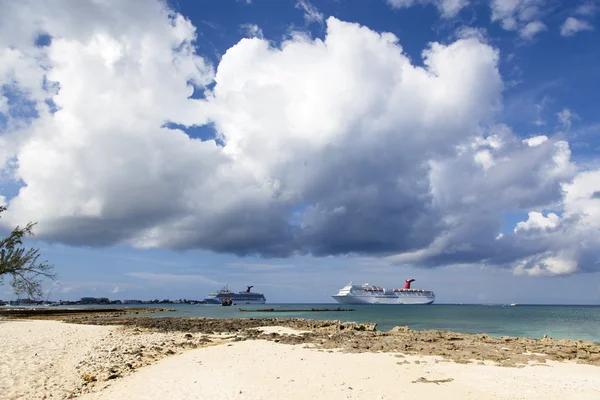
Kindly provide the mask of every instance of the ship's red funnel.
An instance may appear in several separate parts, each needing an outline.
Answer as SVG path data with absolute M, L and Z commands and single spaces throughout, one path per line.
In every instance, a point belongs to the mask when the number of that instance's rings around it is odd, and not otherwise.
M 414 279 L 407 279 L 405 284 L 404 289 L 410 289 L 411 287 L 411 283 L 416 280 Z
M 251 288 L 253 288 L 253 286 L 247 286 L 247 288 L 246 293 L 250 293 Z

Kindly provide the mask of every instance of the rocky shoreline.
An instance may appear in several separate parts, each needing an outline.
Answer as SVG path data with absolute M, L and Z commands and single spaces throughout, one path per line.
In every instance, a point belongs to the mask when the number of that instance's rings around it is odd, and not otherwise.
M 600 343 L 580 340 L 544 338 L 505 337 L 493 338 L 485 334 L 467 334 L 437 330 L 415 331 L 401 325 L 387 332 L 377 331 L 375 323 L 344 322 L 337 320 L 316 320 L 297 318 L 251 318 L 229 319 L 170 317 L 155 318 L 143 316 L 135 317 L 123 317 L 129 314 L 138 314 L 165 311 L 170 309 L 142 308 L 111 310 L 82 310 L 72 313 L 57 313 L 46 315 L 49 319 L 56 319 L 71 323 L 98 325 L 117 325 L 137 334 L 142 331 L 162 333 L 177 332 L 186 334 L 210 336 L 220 334 L 228 334 L 231 341 L 261 339 L 290 344 L 309 344 L 324 349 L 338 349 L 348 352 L 398 352 L 414 354 L 440 356 L 456 362 L 483 361 L 491 361 L 506 366 L 516 366 L 525 364 L 530 361 L 544 362 L 544 360 L 563 361 L 600 365 Z M 311 332 L 295 335 L 262 334 L 256 327 L 279 326 Z M 187 346 L 191 341 L 181 341 L 181 346 Z M 39 319 L 37 315 L 30 316 Z
M 266 318 L 224 319 L 167 317 L 163 318 L 142 317 L 110 319 L 101 319 L 73 317 L 67 321 L 73 323 L 119 326 L 118 330 L 98 348 L 92 351 L 93 357 L 82 362 L 79 368 L 84 381 L 80 389 L 82 393 L 104 387 L 112 380 L 131 374 L 140 367 L 151 364 L 163 358 L 189 349 L 249 340 L 266 340 L 284 344 L 299 344 L 321 351 L 339 351 L 351 353 L 374 352 L 385 352 L 396 353 L 401 365 L 405 354 L 440 356 L 445 360 L 460 363 L 481 363 L 491 361 L 498 365 L 508 367 L 523 367 L 529 364 L 545 365 L 546 360 L 561 361 L 572 361 L 600 366 L 600 344 L 585 341 L 519 338 L 515 337 L 492 338 L 484 334 L 473 335 L 437 330 L 415 331 L 405 327 L 397 327 L 388 332 L 376 332 L 376 324 L 365 324 L 332 320 L 323 321 L 291 318 Z M 296 335 L 263 332 L 260 328 L 276 326 L 286 327 L 305 332 Z
M 542 363 L 547 360 L 560 361 L 572 361 L 600 366 L 600 344 L 594 342 L 579 340 L 544 338 L 538 339 L 515 337 L 492 338 L 485 334 L 476 335 L 437 330 L 417 331 L 404 327 L 397 327 L 387 332 L 376 331 L 376 324 L 347 322 L 332 320 L 325 321 L 290 318 L 257 318 L 235 319 L 185 318 L 176 317 L 170 318 L 135 317 L 110 320 L 78 320 L 74 318 L 69 322 L 109 325 L 118 325 L 158 332 L 177 332 L 210 335 L 227 333 L 234 341 L 257 339 L 270 340 L 287 344 L 308 344 L 324 350 L 337 349 L 347 352 L 396 352 L 412 354 L 441 356 L 446 359 L 461 363 L 476 361 L 492 361 L 500 365 L 516 367 L 524 365 L 532 361 Z M 280 326 L 311 332 L 298 335 L 280 335 L 276 333 L 265 334 L 255 328 L 266 326 Z

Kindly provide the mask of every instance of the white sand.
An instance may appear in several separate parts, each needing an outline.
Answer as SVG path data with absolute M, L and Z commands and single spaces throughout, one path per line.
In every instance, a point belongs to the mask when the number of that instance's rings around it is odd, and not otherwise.
M 64 397 L 68 392 L 81 384 L 81 379 L 76 367 L 80 360 L 84 358 L 93 345 L 109 335 L 114 327 L 66 324 L 56 321 L 0 321 L 0 399 L 25 399 L 58 398 Z
M 111 385 L 100 392 L 83 395 L 83 399 L 289 399 L 546 399 L 600 399 L 600 367 L 553 362 L 546 365 L 514 368 L 446 362 L 437 357 L 408 356 L 400 357 L 387 353 L 348 354 L 310 349 L 300 345 L 295 346 L 263 341 L 244 341 L 192 350 L 163 359 L 152 365 L 140 368 L 131 375 L 111 381 Z M 0 350 L 3 356 L 0 360 L 0 399 L 29 399 L 42 398 L 44 393 L 59 397 L 61 384 L 71 384 L 80 379 L 74 366 L 94 342 L 98 342 L 115 328 L 66 324 L 50 321 L 20 321 L 16 322 L 0 322 Z M 454 379 L 440 384 L 416 382 L 420 377 L 429 380 Z M 278 330 L 292 335 L 294 331 Z
M 83 399 L 322 399 L 589 399 L 599 400 L 600 368 L 591 366 L 566 363 L 553 363 L 548 366 L 531 366 L 523 368 L 511 368 L 486 365 L 468 365 L 445 362 L 435 363 L 436 357 L 409 356 L 399 359 L 392 354 L 376 353 L 348 354 L 322 351 L 264 341 L 248 341 L 190 351 L 162 361 L 120 381 L 98 394 L 86 395 Z M 453 378 L 451 383 L 412 383 L 422 377 L 433 380 Z M 397 364 L 406 360 L 409 364 Z

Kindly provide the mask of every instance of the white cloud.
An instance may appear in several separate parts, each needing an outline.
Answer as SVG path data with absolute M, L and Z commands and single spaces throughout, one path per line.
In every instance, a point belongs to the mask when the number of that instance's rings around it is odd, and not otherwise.
M 493 156 L 489 150 L 484 150 L 477 152 L 474 157 L 475 161 L 482 165 L 483 168 L 487 170 L 487 169 L 491 168 L 494 164 Z
M 600 240 L 598 233 L 600 229 L 600 171 L 587 171 L 578 173 L 571 183 L 562 184 L 563 194 L 563 213 L 562 218 L 550 212 L 546 218 L 541 213 L 535 212 L 529 213 L 529 219 L 525 222 L 519 222 L 515 230 L 517 240 L 530 249 L 530 254 L 515 264 L 515 273 L 533 275 L 566 275 L 583 271 L 593 271 L 598 268 L 597 257 Z
M 540 145 L 548 140 L 548 137 L 544 135 L 540 135 L 538 136 L 532 137 L 524 140 L 525 143 L 531 147 Z
M 564 201 L 565 215 L 570 218 L 581 217 L 582 219 L 580 227 L 600 226 L 600 171 L 586 171 L 578 174 L 572 182 L 563 184 L 563 189 L 565 194 Z M 598 239 L 598 235 L 594 236 Z
M 576 262 L 568 258 L 565 258 L 561 255 L 555 256 L 548 254 L 545 257 L 528 259 L 523 261 L 516 267 L 514 271 L 516 275 L 542 276 L 565 275 L 569 275 L 578 271 Z
M 539 12 L 538 3 L 541 3 L 528 0 L 492 0 L 490 5 L 492 10 L 492 21 L 500 21 L 504 29 L 509 30 L 516 30 L 519 24 L 519 21 L 528 21 L 532 16 L 535 18 Z M 535 16 L 531 14 L 536 14 Z
M 381 213 L 399 211 L 416 201 L 416 208 L 427 207 L 419 198 L 427 195 L 428 188 L 416 182 L 426 182 L 426 170 L 413 158 L 425 150 L 440 154 L 450 151 L 474 129 L 478 121 L 486 121 L 499 104 L 501 85 L 496 66 L 497 55 L 494 50 L 474 39 L 461 40 L 449 46 L 434 44 L 424 53 L 428 70 L 414 67 L 396 44 L 397 38 L 389 34 L 379 35 L 355 24 L 349 24 L 330 18 L 328 22 L 328 34 L 323 45 L 305 39 L 283 43 L 281 52 L 264 44 L 245 42 L 229 50 L 219 67 L 216 80 L 225 84 L 215 86 L 215 98 L 210 100 L 221 110 L 215 117 L 218 129 L 228 138 L 227 150 L 262 174 L 275 173 L 282 190 L 289 189 L 289 197 L 307 199 L 310 205 L 301 219 L 300 226 L 313 252 L 352 251 L 349 241 L 366 250 L 368 242 L 381 240 L 393 246 L 389 231 L 366 223 Z M 251 125 L 241 131 L 235 123 L 250 111 L 254 117 Z M 405 241 L 422 241 L 429 234 L 424 230 L 411 238 L 413 230 L 407 226 Z M 373 59 L 368 68 L 359 67 L 352 59 Z M 387 180 L 406 183 L 380 189 L 380 182 Z M 382 209 L 361 207 L 363 203 L 380 204 Z M 406 215 L 405 224 L 423 224 Z M 413 128 L 422 133 L 417 138 L 409 133 Z M 346 211 L 343 215 L 334 211 L 341 205 Z M 341 242 L 337 246 L 329 243 L 334 238 Z M 268 93 L 268 97 L 259 103 L 257 99 Z M 436 132 L 444 132 L 443 138 L 437 138 Z M 373 181 L 372 176 L 379 176 L 379 182 Z M 372 188 L 359 192 L 358 187 Z M 385 160 L 397 160 L 391 165 Z
M 500 221 L 495 214 L 499 211 L 523 207 L 528 209 L 533 204 L 546 204 L 557 201 L 561 195 L 561 182 L 571 179 L 575 172 L 574 166 L 568 161 L 570 152 L 566 142 L 547 140 L 532 147 L 525 141 L 520 140 L 504 127 L 493 127 L 495 142 L 501 142 L 500 146 L 488 146 L 487 151 L 494 162 L 485 168 L 472 162 L 471 158 L 483 148 L 480 144 L 465 149 L 459 157 L 433 163 L 430 178 L 434 202 L 443 210 L 442 215 L 447 225 L 453 227 L 438 236 L 429 246 L 412 252 L 408 252 L 391 257 L 390 261 L 400 264 L 406 263 L 428 265 L 479 262 L 485 258 L 487 265 L 515 265 L 524 257 L 538 253 L 538 249 L 516 238 L 516 234 L 499 234 Z M 540 238 L 541 232 L 527 235 L 531 241 Z M 510 179 L 509 190 L 502 187 Z
M 519 32 L 521 37 L 527 40 L 533 39 L 535 35 L 539 33 L 547 30 L 546 25 L 540 21 L 535 21 L 527 23 L 523 28 L 521 28 Z
M 546 123 L 542 117 L 542 114 L 544 109 L 546 105 L 550 100 L 549 96 L 544 96 L 541 101 L 540 103 L 535 104 L 536 114 L 536 119 L 533 123 L 538 126 L 542 126 L 546 124 Z
M 264 37 L 262 29 L 255 24 L 245 24 L 241 25 L 241 27 L 245 32 L 247 36 L 246 37 L 263 39 Z
M 1 148 L 5 173 L 24 184 L 0 222 L 11 226 L 29 220 L 40 221 L 36 231 L 41 239 L 76 245 L 132 245 L 137 247 L 194 248 L 245 255 L 286 256 L 297 253 L 318 255 L 363 254 L 378 256 L 394 254 L 396 261 L 428 266 L 475 263 L 490 259 L 489 265 L 513 266 L 527 260 L 524 270 L 542 265 L 553 273 L 564 273 L 574 261 L 577 270 L 586 270 L 585 258 L 600 246 L 592 240 L 585 250 L 578 246 L 584 233 L 589 237 L 593 202 L 572 197 L 582 188 L 566 142 L 554 139 L 524 141 L 507 126 L 495 125 L 494 116 L 502 107 L 503 83 L 498 69 L 499 51 L 472 34 L 448 44 L 432 43 L 422 52 L 422 63 L 412 63 L 393 34 L 376 32 L 364 26 L 329 18 L 323 40 L 297 34 L 276 46 L 259 37 L 241 39 L 224 54 L 215 70 L 194 52 L 195 27 L 160 1 L 134 0 L 126 2 L 2 2 L 9 25 L 0 25 L 0 80 L 12 83 L 33 105 L 40 117 L 14 120 Z M 561 219 L 554 229 L 565 229 L 567 234 L 539 234 L 535 229 L 521 230 L 497 238 L 502 214 L 512 210 L 544 210 L 562 205 Z M 200 275 L 151 274 L 136 272 L 129 275 L 152 282 L 213 282 Z M 194 138 L 166 122 L 204 128 L 204 139 Z M 32 44 L 40 31 L 53 37 L 49 46 L 37 47 Z M 570 260 L 559 266 L 543 257 Z M 55 113 L 45 103 L 51 100 L 58 109 Z M 205 94 L 203 99 L 190 98 L 194 92 Z
M 297 0 L 296 7 L 304 11 L 304 18 L 307 23 L 314 23 L 312 22 L 322 23 L 324 19 L 323 14 L 318 11 L 318 9 L 307 0 Z
M 561 125 L 564 132 L 568 132 L 570 130 L 572 123 L 572 119 L 576 119 L 579 117 L 569 109 L 566 108 L 557 113 L 557 117 Z
M 419 4 L 423 5 L 428 4 L 432 4 L 436 6 L 441 14 L 445 18 L 450 18 L 454 17 L 464 8 L 470 4 L 469 0 L 386 0 L 390 5 L 395 8 L 407 8 Z
M 492 22 L 497 21 L 501 23 L 502 27 L 506 30 L 518 30 L 522 38 L 529 40 L 533 38 L 536 34 L 546 30 L 546 26 L 540 19 L 544 14 L 544 8 L 546 5 L 546 0 L 492 0 L 490 4 L 492 14 L 491 18 Z
M 540 229 L 555 228 L 560 221 L 560 217 L 553 213 L 548 213 L 546 218 L 542 213 L 536 212 L 529 212 L 527 221 L 518 222 L 514 230 L 515 233 L 519 231 L 525 231 L 535 229 Z
M 484 148 L 488 147 L 495 150 L 502 148 L 503 144 L 503 140 L 501 136 L 497 134 L 492 134 L 484 138 L 480 136 L 474 138 L 473 142 L 470 147 L 474 149 Z
M 596 4 L 592 1 L 591 1 L 584 3 L 577 7 L 576 12 L 576 14 L 587 16 L 591 16 L 595 15 L 598 9 Z
M 560 31 L 562 36 L 573 36 L 577 33 L 583 31 L 591 31 L 595 29 L 589 22 L 585 21 L 572 17 L 568 17 L 562 25 Z
M 475 38 L 482 42 L 487 42 L 488 38 L 488 34 L 486 28 L 479 28 L 463 26 L 463 27 L 458 28 L 456 32 L 456 36 L 461 39 Z

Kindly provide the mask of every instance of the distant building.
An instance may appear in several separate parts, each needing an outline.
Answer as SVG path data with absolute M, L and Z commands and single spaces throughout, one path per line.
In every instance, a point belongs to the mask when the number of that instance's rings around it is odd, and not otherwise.
M 26 298 L 27 299 L 19 299 L 16 301 L 20 304 L 34 304 L 38 303 L 34 300 Z
M 140 304 L 143 302 L 140 300 L 124 300 L 123 299 L 122 304 Z
M 79 301 L 83 304 L 109 304 L 110 300 L 107 298 L 103 297 L 99 298 L 89 297 L 84 297 Z

